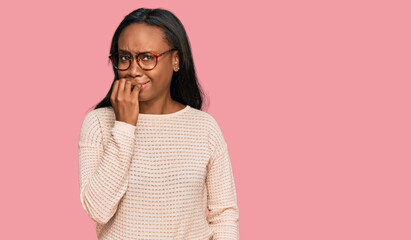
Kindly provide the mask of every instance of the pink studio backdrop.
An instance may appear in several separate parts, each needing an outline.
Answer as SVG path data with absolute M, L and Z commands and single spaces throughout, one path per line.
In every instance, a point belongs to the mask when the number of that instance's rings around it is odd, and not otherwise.
M 409 1 L 214 1 L 22 1 L 1 3 L 2 124 L 1 210 L 2 216 L 2 239 L 96 239 L 95 225 L 82 208 L 79 195 L 77 143 L 81 124 L 88 109 L 105 97 L 113 78 L 113 72 L 107 61 L 111 39 L 116 28 L 125 15 L 140 7 L 161 7 L 172 11 L 183 23 L 189 36 L 198 77 L 210 100 L 207 111 L 218 121 L 228 144 L 237 190 L 240 213 L 240 239 L 335 240 L 344 239 L 411 239 L 410 143 L 411 18 Z

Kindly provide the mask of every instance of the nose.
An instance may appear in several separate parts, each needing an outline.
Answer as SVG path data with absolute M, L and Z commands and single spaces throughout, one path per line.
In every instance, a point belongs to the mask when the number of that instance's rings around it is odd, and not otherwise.
M 129 73 L 131 75 L 135 77 L 137 76 L 141 76 L 143 74 L 143 70 L 141 68 L 138 64 L 136 59 L 134 57 L 132 62 L 131 60 L 131 63 L 129 69 L 127 70 Z

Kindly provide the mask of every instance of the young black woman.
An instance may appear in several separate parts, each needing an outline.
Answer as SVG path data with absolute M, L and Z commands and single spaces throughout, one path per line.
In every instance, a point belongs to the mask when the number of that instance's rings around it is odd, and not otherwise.
M 239 211 L 235 186 L 227 144 L 215 119 L 209 114 L 201 110 L 203 95 L 197 80 L 189 42 L 183 26 L 174 14 L 164 9 L 147 9 L 141 8 L 132 12 L 123 19 L 113 36 L 109 59 L 113 67 L 115 78 L 107 95 L 94 109 L 86 115 L 81 128 L 79 140 L 79 163 L 80 197 L 82 205 L 89 217 L 97 223 L 96 230 L 98 239 L 199 239 L 208 240 L 239 239 Z

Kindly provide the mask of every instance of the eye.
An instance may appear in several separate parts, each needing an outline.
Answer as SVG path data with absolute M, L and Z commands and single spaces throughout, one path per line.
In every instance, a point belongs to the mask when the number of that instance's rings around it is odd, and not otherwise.
M 140 59 L 143 61 L 151 61 L 155 59 L 153 55 L 149 54 L 143 54 L 141 57 L 140 55 Z
M 131 58 L 131 56 L 127 55 L 120 55 L 119 58 L 120 61 L 129 61 Z

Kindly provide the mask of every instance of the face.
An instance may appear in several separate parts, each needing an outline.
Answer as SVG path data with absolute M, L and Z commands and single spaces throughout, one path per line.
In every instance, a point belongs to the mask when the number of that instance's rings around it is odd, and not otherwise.
M 170 98 L 170 87 L 173 71 L 178 71 L 179 61 L 178 51 L 177 50 L 169 52 L 159 57 L 157 64 L 153 70 L 142 70 L 136 62 L 135 57 L 137 52 L 144 52 L 148 51 L 156 54 L 160 54 L 173 48 L 163 38 L 163 31 L 158 27 L 152 26 L 142 23 L 132 23 L 122 30 L 118 40 L 118 51 L 122 50 L 130 52 L 134 57 L 134 58 L 129 69 L 124 71 L 118 71 L 119 78 L 126 78 L 132 81 L 133 86 L 139 83 L 150 81 L 139 91 L 139 101 L 147 101 L 164 98 Z

